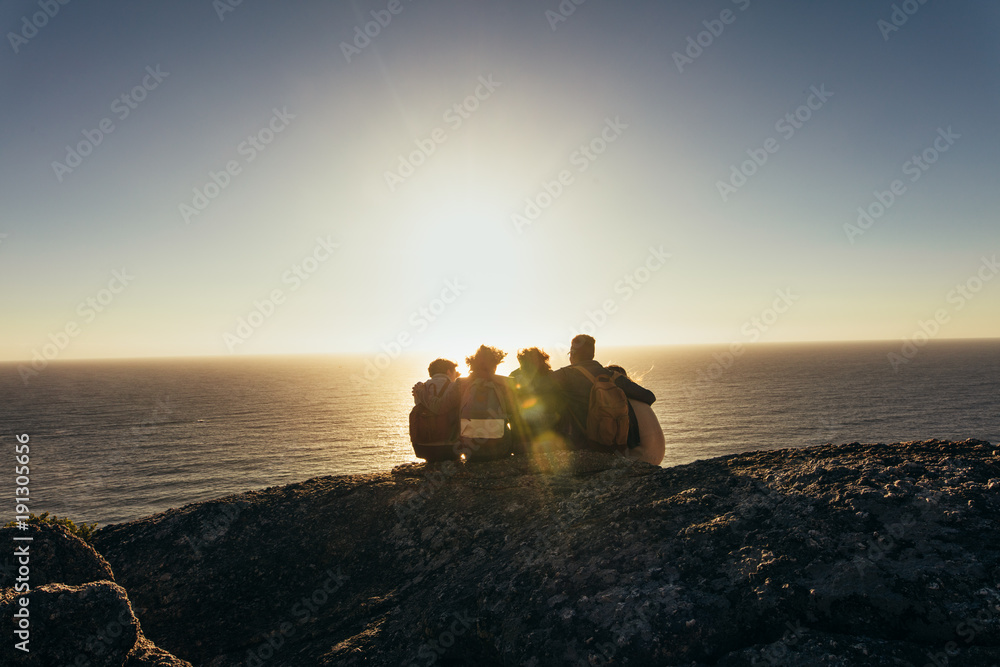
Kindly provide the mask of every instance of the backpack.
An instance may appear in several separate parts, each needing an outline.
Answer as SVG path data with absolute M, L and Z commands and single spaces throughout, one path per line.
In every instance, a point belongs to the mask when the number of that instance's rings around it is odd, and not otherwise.
M 504 396 L 506 388 L 500 379 L 495 377 L 491 379 L 478 378 L 470 380 L 463 388 L 459 411 L 459 438 L 467 458 L 471 460 L 487 460 L 509 456 L 511 445 L 507 423 L 508 417 Z
M 586 376 L 592 383 L 587 414 L 586 433 L 587 438 L 602 445 L 610 447 L 623 447 L 627 445 L 629 425 L 628 400 L 623 390 L 613 382 L 614 373 L 610 376 L 603 373 L 596 377 L 581 366 L 571 366 Z
M 414 448 L 415 455 L 428 461 L 454 460 L 458 458 L 458 454 L 453 446 L 455 439 L 456 416 L 454 411 L 436 414 L 420 403 L 411 409 L 409 416 L 409 431 L 411 443 Z M 444 393 L 451 381 L 442 386 L 440 393 Z

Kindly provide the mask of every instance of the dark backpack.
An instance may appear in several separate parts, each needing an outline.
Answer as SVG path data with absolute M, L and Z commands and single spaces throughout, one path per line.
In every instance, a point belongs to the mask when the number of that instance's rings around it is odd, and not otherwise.
M 623 390 L 614 383 L 613 379 L 615 374 L 609 375 L 602 373 L 596 376 L 580 366 L 571 366 L 586 376 L 592 383 L 589 400 L 586 427 L 586 435 L 588 439 L 605 446 L 618 448 L 627 446 L 629 425 L 628 399 Z
M 409 415 L 409 430 L 411 442 L 417 457 L 429 461 L 453 460 L 458 458 L 458 453 L 453 445 L 456 441 L 456 415 L 454 411 L 450 411 L 439 414 L 435 414 L 422 404 L 413 406 Z M 441 387 L 440 395 L 448 388 L 450 380 Z
M 490 379 L 478 378 L 470 380 L 463 386 L 459 412 L 459 438 L 464 452 L 469 460 L 488 460 L 509 456 L 511 449 L 511 440 L 509 433 L 506 395 L 507 391 L 502 379 L 494 377 Z

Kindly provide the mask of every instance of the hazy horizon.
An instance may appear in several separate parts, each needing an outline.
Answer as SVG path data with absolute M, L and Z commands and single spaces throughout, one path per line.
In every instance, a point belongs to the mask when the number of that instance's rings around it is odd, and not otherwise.
M 19 373 L 24 384 L 28 384 L 51 364 L 122 362 L 249 361 L 271 361 L 323 358 L 370 362 L 379 371 L 399 363 L 412 367 L 419 375 L 432 359 L 441 357 L 450 359 L 458 363 L 461 374 L 469 373 L 463 359 L 475 351 L 475 347 L 458 350 L 438 349 L 432 352 L 416 349 L 401 351 L 398 356 L 391 356 L 383 351 L 266 353 L 234 355 L 222 354 L 149 356 L 145 357 L 96 357 L 59 359 L 47 362 L 45 366 L 26 360 L 0 360 L 0 367 Z M 672 344 L 598 345 L 596 359 L 605 364 L 618 363 L 617 354 L 666 349 L 675 350 L 686 348 L 694 353 L 725 352 L 732 350 L 734 343 L 676 343 Z M 754 350 L 769 350 L 799 347 L 835 348 L 845 346 L 857 346 L 884 347 L 890 354 L 904 356 L 896 346 L 897 341 L 884 340 L 771 341 L 745 344 L 732 359 L 735 363 L 744 353 Z M 914 347 L 915 352 L 910 359 L 916 359 L 918 351 L 929 344 L 935 347 L 951 344 L 1000 344 L 1000 337 L 987 338 L 940 338 Z M 533 345 L 500 346 L 507 355 L 496 371 L 501 374 L 507 374 L 518 366 L 516 355 L 519 350 Z M 551 347 L 539 346 L 550 355 L 550 364 L 554 369 L 569 364 L 568 344 Z M 891 359 L 887 359 L 886 370 L 895 369 Z M 490 340 L 484 339 L 481 344 L 491 344 Z

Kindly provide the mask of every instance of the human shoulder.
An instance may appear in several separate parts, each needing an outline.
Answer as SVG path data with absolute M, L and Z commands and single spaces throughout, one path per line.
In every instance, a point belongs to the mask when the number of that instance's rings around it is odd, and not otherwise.
M 604 368 L 604 366 L 595 360 L 587 360 L 571 366 L 566 367 L 572 373 L 578 377 L 586 377 L 587 373 L 595 377 L 599 375 L 610 375 L 610 371 Z
M 435 395 L 441 394 L 451 383 L 450 379 L 444 374 L 436 374 L 424 383 L 424 391 L 430 390 Z
M 494 375 L 493 378 L 494 381 L 508 388 L 512 388 L 515 386 L 516 382 L 515 378 L 501 375 Z
M 574 370 L 574 366 L 568 365 L 552 371 L 550 375 L 552 381 L 558 384 L 563 384 L 571 374 L 579 375 L 579 371 Z

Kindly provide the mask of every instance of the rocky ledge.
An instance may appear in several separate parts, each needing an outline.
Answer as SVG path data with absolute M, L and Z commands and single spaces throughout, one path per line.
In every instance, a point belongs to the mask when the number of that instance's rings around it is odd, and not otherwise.
M 60 525 L 28 525 L 26 529 L 1 528 L 0 539 L 7 551 L 0 575 L 0 622 L 5 634 L 0 644 L 0 664 L 46 667 L 85 667 L 111 665 L 118 667 L 192 667 L 188 663 L 160 649 L 145 637 L 124 589 L 115 583 L 115 577 L 107 561 L 90 546 Z M 22 593 L 24 584 L 31 588 L 27 594 Z
M 320 478 L 200 503 L 98 531 L 94 542 L 118 581 L 99 584 L 105 598 L 127 595 L 146 635 L 160 647 L 197 665 L 607 665 L 1000 665 L 1000 452 L 986 441 L 838 445 L 747 453 L 666 469 L 593 454 L 564 454 L 534 461 L 401 466 L 380 474 Z M 53 597 L 70 593 L 55 589 L 38 592 Z

